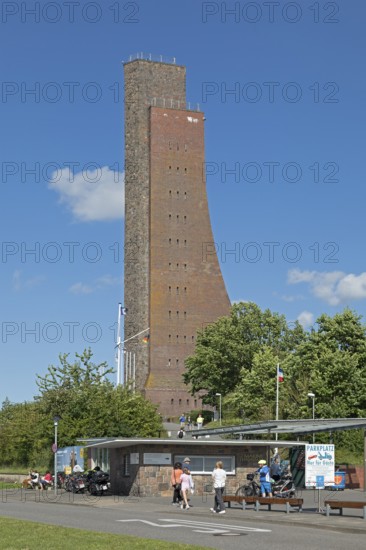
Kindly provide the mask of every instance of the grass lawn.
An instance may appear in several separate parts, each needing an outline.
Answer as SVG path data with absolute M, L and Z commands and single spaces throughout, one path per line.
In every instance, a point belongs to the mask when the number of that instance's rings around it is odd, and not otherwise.
M 131 536 L 108 534 L 48 525 L 9 518 L 0 517 L 0 550 L 37 550 L 41 548 L 47 550 L 76 550 L 100 550 L 104 549 L 113 550 L 138 550 L 142 549 L 153 550 L 171 550 L 172 546 L 176 550 L 207 550 L 207 547 L 196 546 L 135 537 Z

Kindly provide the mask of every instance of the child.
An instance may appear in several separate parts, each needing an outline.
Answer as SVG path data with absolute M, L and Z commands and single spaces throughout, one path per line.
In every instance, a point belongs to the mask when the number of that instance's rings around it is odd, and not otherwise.
M 180 478 L 181 484 L 181 492 L 183 497 L 184 503 L 181 504 L 181 505 L 182 510 L 185 506 L 186 511 L 190 508 L 188 502 L 188 492 L 189 490 L 193 490 L 194 486 L 193 482 L 192 477 L 188 468 L 184 468 L 183 473 Z

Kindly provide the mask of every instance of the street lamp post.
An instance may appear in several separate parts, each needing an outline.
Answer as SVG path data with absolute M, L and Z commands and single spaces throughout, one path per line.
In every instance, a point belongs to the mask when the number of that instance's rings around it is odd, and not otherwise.
M 220 393 L 216 393 L 216 396 L 219 396 L 220 400 L 219 401 L 219 419 L 220 427 L 222 424 L 222 394 Z
M 315 394 L 311 392 L 310 392 L 306 395 L 312 399 L 312 415 L 313 421 L 315 418 Z M 313 432 L 313 444 L 315 440 L 315 435 Z
M 53 419 L 54 423 L 54 443 L 53 447 L 54 457 L 54 491 L 56 497 L 57 495 L 57 433 L 58 423 L 61 417 L 57 415 L 55 415 Z

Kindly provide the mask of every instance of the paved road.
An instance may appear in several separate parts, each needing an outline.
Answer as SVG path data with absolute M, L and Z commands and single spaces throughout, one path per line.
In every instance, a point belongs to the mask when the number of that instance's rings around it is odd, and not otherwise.
M 255 545 L 256 550 L 268 550 L 268 546 L 275 550 L 304 550 L 302 548 L 343 550 L 351 546 L 353 550 L 364 550 L 366 538 L 366 522 L 360 517 L 337 517 L 327 518 L 323 515 L 312 511 L 302 513 L 294 512 L 288 515 L 281 510 L 257 512 L 250 510 L 244 512 L 239 508 L 230 510 L 224 515 L 214 515 L 209 512 L 210 502 L 206 502 L 198 497 L 192 498 L 193 507 L 188 511 L 183 511 L 172 506 L 169 499 L 129 499 L 109 497 L 87 499 L 81 495 L 61 494 L 55 503 L 53 493 L 30 491 L 7 492 L 3 490 L 0 506 L 0 516 L 14 517 L 69 527 L 77 527 L 92 531 L 134 535 L 148 538 L 206 546 L 210 548 L 233 550 L 248 544 Z

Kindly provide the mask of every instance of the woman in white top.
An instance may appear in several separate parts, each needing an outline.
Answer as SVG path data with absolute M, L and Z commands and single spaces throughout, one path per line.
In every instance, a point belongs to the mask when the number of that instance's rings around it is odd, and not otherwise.
M 216 464 L 215 468 L 212 473 L 213 483 L 214 483 L 215 495 L 214 508 L 209 509 L 214 513 L 218 513 L 223 514 L 225 513 L 225 507 L 222 496 L 225 488 L 226 477 L 226 473 L 223 468 L 223 464 L 220 460 Z

